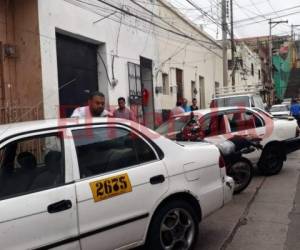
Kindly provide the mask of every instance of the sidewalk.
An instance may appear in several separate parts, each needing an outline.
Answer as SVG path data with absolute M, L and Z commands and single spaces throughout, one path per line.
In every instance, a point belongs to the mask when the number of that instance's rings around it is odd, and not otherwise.
M 286 245 L 286 249 L 291 250 L 299 250 L 300 248 L 300 177 L 298 180 L 297 189 L 295 197 L 293 209 L 289 215 L 290 222 L 287 237 Z M 298 171 L 300 171 L 300 163 L 298 163 Z
M 234 200 L 219 211 L 206 219 L 200 224 L 200 235 L 199 240 L 195 249 L 199 250 L 202 249 L 222 249 L 235 250 L 239 249 L 248 250 L 263 250 L 268 249 L 272 250 L 293 249 L 300 249 L 300 185 L 296 196 L 296 194 L 300 171 L 300 151 L 289 156 L 288 160 L 285 164 L 283 169 L 279 175 L 269 177 L 255 176 L 251 184 L 245 191 L 238 195 L 234 196 Z

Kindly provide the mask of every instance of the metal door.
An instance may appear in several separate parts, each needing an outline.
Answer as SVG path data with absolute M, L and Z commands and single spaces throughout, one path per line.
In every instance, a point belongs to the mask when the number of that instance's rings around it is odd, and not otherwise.
M 69 117 L 74 109 L 79 106 L 86 105 L 89 94 L 90 93 L 98 90 L 97 60 L 97 45 L 92 44 L 73 38 L 61 34 L 57 34 L 57 54 L 59 89 L 60 113 L 60 117 Z

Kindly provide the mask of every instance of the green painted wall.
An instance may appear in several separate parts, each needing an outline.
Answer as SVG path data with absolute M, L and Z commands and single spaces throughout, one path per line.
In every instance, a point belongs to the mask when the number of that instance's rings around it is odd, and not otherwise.
M 276 70 L 275 71 L 273 77 L 275 85 L 276 95 L 278 98 L 282 100 L 284 98 L 288 83 L 292 67 L 291 56 L 291 50 L 289 49 L 288 55 L 286 59 L 283 58 L 279 55 L 277 55 L 273 56 L 272 61 L 273 59 L 273 64 Z

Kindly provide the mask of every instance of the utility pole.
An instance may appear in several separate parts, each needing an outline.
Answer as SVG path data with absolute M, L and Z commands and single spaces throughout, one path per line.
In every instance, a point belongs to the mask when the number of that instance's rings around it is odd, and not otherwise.
M 299 27 L 300 27 L 300 25 L 291 25 L 291 40 L 294 41 L 295 39 L 295 37 L 294 28 Z
M 288 23 L 288 21 L 272 21 L 272 19 L 269 19 L 269 67 L 270 73 L 269 71 L 270 76 L 270 80 L 271 86 L 273 83 L 273 76 L 272 71 L 273 67 L 272 56 L 272 49 L 273 45 L 272 34 L 272 29 L 279 24 L 284 23 Z
M 223 43 L 222 41 L 223 47 L 223 86 L 226 87 L 228 86 L 228 68 L 227 49 L 227 25 L 226 14 L 227 10 L 226 9 L 226 0 L 222 0 L 222 37 Z
M 230 0 L 230 7 L 231 11 L 230 15 L 231 23 L 231 54 L 232 70 L 232 86 L 235 86 L 235 66 L 236 68 L 235 59 L 235 48 L 234 35 L 233 18 L 233 0 Z

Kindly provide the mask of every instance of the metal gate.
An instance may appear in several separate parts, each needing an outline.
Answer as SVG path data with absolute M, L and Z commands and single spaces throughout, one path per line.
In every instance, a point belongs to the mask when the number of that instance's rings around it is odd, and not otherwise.
M 98 75 L 97 52 L 98 46 L 94 44 L 88 43 L 74 38 L 59 34 L 57 34 L 57 58 L 58 68 L 59 90 L 60 112 L 60 117 L 69 117 L 76 107 L 86 105 L 90 93 L 98 90 Z

